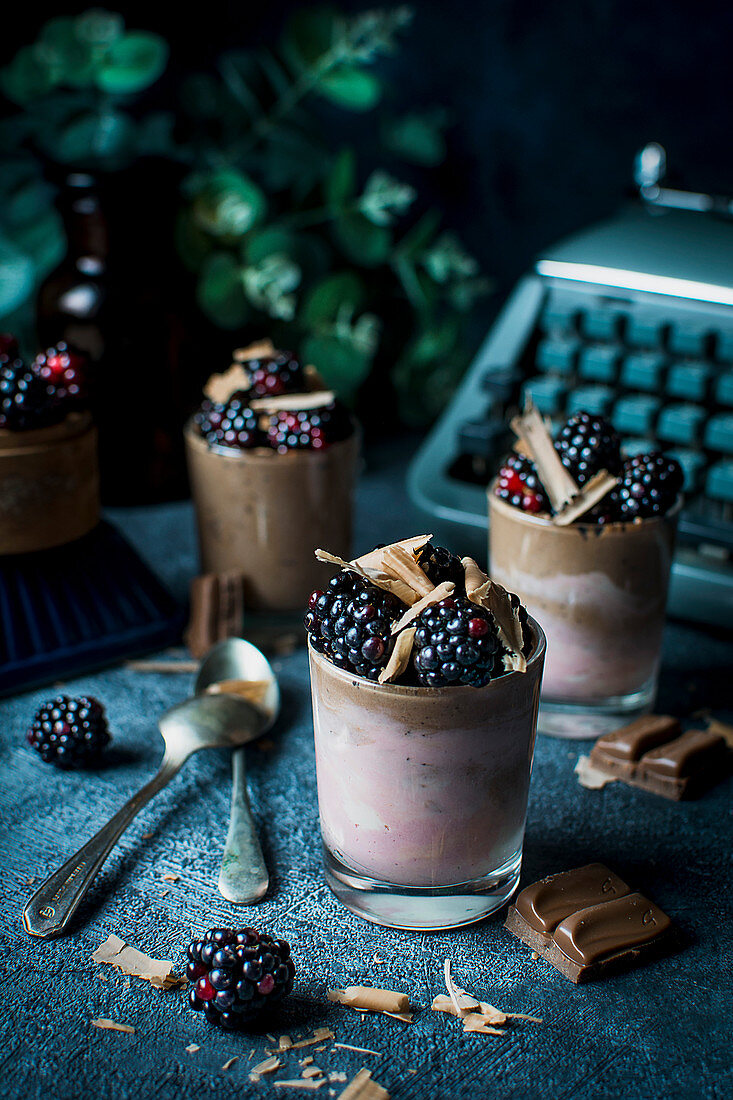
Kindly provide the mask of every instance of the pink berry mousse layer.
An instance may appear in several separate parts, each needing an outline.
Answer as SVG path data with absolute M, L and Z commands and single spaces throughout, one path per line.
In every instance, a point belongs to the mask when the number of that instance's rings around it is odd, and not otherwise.
M 341 862 L 357 872 L 385 883 L 416 887 L 440 887 L 480 880 L 513 859 L 522 849 L 545 649 L 543 631 L 530 619 L 534 645 L 526 672 L 502 675 L 481 689 L 468 686 L 429 688 L 375 683 L 340 669 L 309 648 L 319 805 L 323 843 Z
M 545 518 L 527 514 L 495 497 L 489 489 L 489 553 L 492 578 L 519 596 L 529 612 L 540 620 L 546 635 L 548 648 L 543 687 L 543 699 L 587 705 L 627 696 L 642 690 L 656 676 L 660 660 L 666 602 L 679 506 L 665 516 L 602 526 L 578 523 L 561 528 Z

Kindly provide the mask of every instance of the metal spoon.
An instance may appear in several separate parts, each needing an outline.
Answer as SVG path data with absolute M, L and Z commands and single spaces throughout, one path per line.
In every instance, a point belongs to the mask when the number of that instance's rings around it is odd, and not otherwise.
M 232 753 L 233 782 L 229 825 L 218 884 L 219 891 L 225 899 L 235 904 L 253 904 L 265 895 L 269 884 L 269 876 L 252 817 L 247 791 L 245 748 L 240 748 Z M 264 722 L 259 733 L 264 733 L 274 722 L 280 710 L 280 691 L 273 671 L 265 655 L 252 644 L 242 639 L 234 638 L 220 643 L 211 650 L 202 664 L 196 683 L 196 691 L 201 692 L 215 684 L 225 691 L 228 683 L 233 686 L 238 682 L 246 689 L 247 683 L 261 686 L 257 704 L 264 713 Z
M 31 935 L 46 939 L 57 936 L 64 932 L 112 848 L 142 807 L 176 775 L 190 755 L 200 749 L 240 745 L 260 735 L 263 727 L 262 711 L 243 698 L 226 694 L 205 694 L 192 697 L 170 709 L 159 720 L 158 724 L 165 743 L 165 752 L 158 774 L 126 803 L 110 821 L 36 891 L 24 909 L 23 920 L 26 929 Z

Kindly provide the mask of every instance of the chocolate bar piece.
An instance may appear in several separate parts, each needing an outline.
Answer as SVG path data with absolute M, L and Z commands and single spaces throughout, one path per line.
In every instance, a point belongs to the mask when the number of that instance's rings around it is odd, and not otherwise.
M 185 633 L 185 640 L 193 657 L 202 658 L 214 644 L 227 638 L 240 636 L 243 628 L 244 610 L 244 575 L 239 573 L 204 574 L 193 579 L 191 586 L 191 612 L 189 624 Z
M 505 924 L 506 928 L 576 984 L 587 982 L 650 959 L 674 946 L 675 932 L 669 917 L 651 901 L 632 889 L 604 865 L 596 863 L 550 876 L 524 889 L 509 908 Z
M 630 785 L 676 800 L 693 796 L 720 778 L 728 769 L 729 753 L 725 740 L 720 734 L 710 731 L 691 730 L 681 734 L 679 721 L 669 716 L 644 716 L 625 727 L 599 738 L 590 754 L 590 764 L 601 771 L 619 778 Z

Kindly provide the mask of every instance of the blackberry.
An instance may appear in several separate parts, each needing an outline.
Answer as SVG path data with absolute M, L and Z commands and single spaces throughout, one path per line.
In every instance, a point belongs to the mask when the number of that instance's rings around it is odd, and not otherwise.
M 27 735 L 28 742 L 41 756 L 43 760 L 62 768 L 72 768 L 95 763 L 111 740 L 103 706 L 96 698 L 83 696 L 75 698 L 61 695 L 43 704 L 37 711 Z
M 578 412 L 568 420 L 560 430 L 555 441 L 555 448 L 562 462 L 579 486 L 583 486 L 598 472 L 603 469 L 614 475 L 620 474 L 622 461 L 620 447 L 620 438 L 608 421 L 601 417 L 595 417 L 586 412 Z
M 202 435 L 209 445 L 243 449 L 267 446 L 267 435 L 259 428 L 259 415 L 247 405 L 251 394 L 241 391 L 233 394 L 226 404 L 219 404 L 206 399 L 194 419 Z
M 433 545 L 429 542 L 419 553 L 417 561 L 435 587 L 446 581 L 454 583 L 456 594 L 465 592 L 465 573 L 460 558 L 445 547 Z
M 62 418 L 63 412 L 55 406 L 52 390 L 34 369 L 28 366 L 20 359 L 3 361 L 0 358 L 0 426 L 15 431 L 20 431 L 49 426 Z
M 231 1029 L 239 1028 L 253 1021 L 262 1013 L 269 1010 L 292 991 L 295 969 L 287 942 L 250 928 L 240 930 L 218 928 L 207 931 L 201 940 L 191 942 L 187 950 L 188 961 L 186 975 L 192 985 L 189 996 L 190 1006 L 197 1011 L 203 1011 L 210 1022 Z
M 471 602 L 465 597 L 450 597 L 423 611 L 417 619 L 413 653 L 413 665 L 420 685 L 431 687 L 463 684 L 482 687 L 494 677 L 505 672 L 502 663 L 503 649 L 498 638 L 493 618 L 487 610 Z
M 80 353 L 70 348 L 62 341 L 38 355 L 33 364 L 33 369 L 46 383 L 55 404 L 64 404 L 65 408 L 80 404 L 85 396 L 85 371 L 86 361 Z
M 314 648 L 340 667 L 369 679 L 376 680 L 380 671 L 387 663 L 393 647 L 390 625 L 404 613 L 404 607 L 397 598 L 354 573 L 343 569 L 330 580 L 326 589 L 312 591 L 304 622 Z
M 353 430 L 349 413 L 338 401 L 318 409 L 298 411 L 281 410 L 270 415 L 267 437 L 271 447 L 282 453 L 295 449 L 323 450 L 332 444 L 348 437 Z
M 659 452 L 643 453 L 626 459 L 623 465 L 621 481 L 609 495 L 618 519 L 624 521 L 663 515 L 672 508 L 683 486 L 683 472 L 678 462 Z
M 513 452 L 499 470 L 495 491 L 495 495 L 509 504 L 529 513 L 552 512 L 550 502 L 540 481 L 533 462 L 525 456 Z
M 253 396 L 260 397 L 278 396 L 291 393 L 303 392 L 307 389 L 304 371 L 298 359 L 289 351 L 280 351 L 270 356 L 249 361 L 245 365 L 250 375 Z

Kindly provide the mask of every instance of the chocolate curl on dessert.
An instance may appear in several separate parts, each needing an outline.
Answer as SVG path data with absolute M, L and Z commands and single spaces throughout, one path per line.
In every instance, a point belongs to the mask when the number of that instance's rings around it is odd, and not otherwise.
M 276 350 L 270 339 L 263 339 L 243 348 L 234 349 L 233 357 L 236 362 L 246 362 L 257 359 L 274 355 Z
M 396 635 L 411 623 L 427 608 L 433 606 L 454 593 L 455 586 L 453 582 L 446 581 L 440 584 L 406 611 L 392 626 L 391 633 Z
M 409 607 L 418 602 L 421 596 L 432 590 L 432 584 L 414 560 L 414 555 L 430 541 L 432 535 L 424 535 L 402 540 L 389 546 L 378 548 L 351 561 L 347 561 L 318 548 L 315 552 L 316 558 L 320 561 L 341 566 L 358 574 L 384 590 L 394 595 Z M 391 550 L 403 550 L 408 561 L 407 567 L 389 566 L 385 560 L 386 553 Z M 420 590 L 412 585 L 415 578 Z M 413 566 L 419 573 L 413 575 Z M 398 554 L 398 561 L 402 561 Z
M 528 401 L 522 414 L 512 419 L 511 426 L 516 436 L 529 445 L 540 480 L 547 493 L 554 511 L 559 511 L 579 493 L 579 487 L 561 461 L 545 422 L 537 409 Z
M 387 683 L 397 679 L 408 666 L 413 647 L 416 627 L 407 627 L 397 637 L 394 648 L 387 664 L 381 671 L 378 679 L 380 683 Z
M 510 424 L 518 439 L 518 449 L 533 460 L 540 480 L 550 500 L 553 510 L 552 522 L 559 526 L 567 526 L 587 512 L 607 494 L 619 480 L 604 470 L 598 472 L 581 489 L 562 463 L 545 422 L 536 407 L 528 400 L 523 414 L 513 419 Z
M 271 413 L 281 411 L 307 411 L 332 404 L 336 398 L 333 391 L 323 389 L 318 391 L 306 393 L 287 394 L 279 396 L 256 398 L 250 402 L 250 407 L 257 412 Z
M 495 620 L 500 641 L 509 652 L 504 661 L 507 671 L 526 672 L 526 659 L 523 653 L 524 641 L 523 630 L 517 607 L 513 607 L 509 594 L 503 587 L 490 580 L 473 559 L 465 556 L 462 560 L 464 571 L 467 597 L 473 602 L 489 611 Z
M 552 517 L 552 522 L 559 526 L 567 526 L 590 510 L 596 503 L 600 502 L 617 483 L 619 479 L 605 470 L 601 470 L 594 475 L 579 492 L 577 496 L 559 512 Z
M 234 393 L 248 389 L 251 381 L 249 373 L 239 363 L 234 363 L 224 372 L 211 375 L 203 389 L 205 396 L 211 401 L 217 404 L 225 404 Z

